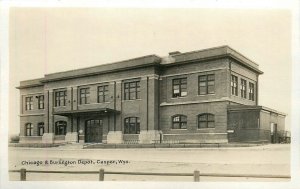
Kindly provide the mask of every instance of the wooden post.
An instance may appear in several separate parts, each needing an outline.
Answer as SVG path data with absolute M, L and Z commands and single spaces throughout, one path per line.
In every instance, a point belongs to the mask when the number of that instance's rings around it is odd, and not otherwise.
M 22 181 L 26 181 L 26 169 L 22 168 L 20 171 L 20 180 Z
M 200 180 L 200 172 L 197 170 L 195 170 L 194 173 L 194 182 L 199 182 Z
M 99 172 L 99 181 L 104 181 L 104 169 L 100 169 Z

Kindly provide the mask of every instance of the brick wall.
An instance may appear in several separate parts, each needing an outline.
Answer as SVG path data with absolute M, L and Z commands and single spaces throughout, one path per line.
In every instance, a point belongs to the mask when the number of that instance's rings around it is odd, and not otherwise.
M 227 140 L 227 115 L 226 111 L 228 102 L 213 102 L 209 103 L 189 104 L 182 105 L 162 106 L 160 112 L 160 123 L 161 127 L 164 137 L 176 139 L 177 138 L 185 138 L 181 136 L 186 136 L 186 139 L 190 139 L 194 138 L 194 140 L 202 141 L 203 137 L 214 139 Z M 203 113 L 207 113 L 214 114 L 215 118 L 215 128 L 204 128 L 198 129 L 198 115 Z M 177 115 L 175 114 L 179 114 L 187 116 L 187 129 L 172 129 L 172 116 Z M 213 133 L 221 133 L 224 135 L 210 135 Z M 193 134 L 193 136 L 189 136 L 189 134 Z M 200 134 L 196 136 L 195 134 Z M 207 134 L 206 136 L 202 134 Z

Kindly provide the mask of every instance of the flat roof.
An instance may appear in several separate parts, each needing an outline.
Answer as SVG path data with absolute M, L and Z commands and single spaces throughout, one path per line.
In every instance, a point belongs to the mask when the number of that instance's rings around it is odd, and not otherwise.
M 85 68 L 47 74 L 42 78 L 31 80 L 21 81 L 20 84 L 19 89 L 24 88 L 38 86 L 42 86 L 46 82 L 75 78 L 94 75 L 114 72 L 150 66 L 170 66 L 176 64 L 182 64 L 191 62 L 196 61 L 201 61 L 218 58 L 225 57 L 230 57 L 234 59 L 239 63 L 254 71 L 259 74 L 264 73 L 258 69 L 258 64 L 252 61 L 240 53 L 230 47 L 226 45 L 223 46 L 188 52 L 182 53 L 178 52 L 167 57 L 162 58 L 156 55 L 150 55 L 144 56 L 122 61 L 106 64 Z
M 100 108 L 96 109 L 91 109 L 77 110 L 67 111 L 63 111 L 53 112 L 53 115 L 63 115 L 61 116 L 73 115 L 78 114 L 76 115 L 85 114 L 102 113 L 102 114 L 107 113 L 119 113 L 119 111 L 113 109 L 107 108 Z
M 227 107 L 228 111 L 232 111 L 247 110 L 262 110 L 267 111 L 273 113 L 280 114 L 278 115 L 286 116 L 287 114 L 278 111 L 264 106 L 258 106 L 242 105 L 228 105 Z

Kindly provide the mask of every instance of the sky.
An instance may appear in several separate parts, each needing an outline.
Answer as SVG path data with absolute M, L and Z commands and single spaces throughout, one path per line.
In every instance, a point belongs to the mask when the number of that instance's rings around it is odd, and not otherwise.
M 259 104 L 289 114 L 286 118 L 286 129 L 290 129 L 292 64 L 291 47 L 291 14 L 288 10 L 280 9 L 202 9 L 198 8 L 190 9 L 166 9 L 150 8 L 146 9 L 114 8 L 11 8 L 9 16 L 9 100 L 10 108 L 9 112 L 10 126 L 10 133 L 19 133 L 19 92 L 15 87 L 19 86 L 19 81 L 43 77 L 46 74 L 93 66 L 153 54 L 161 56 L 167 56 L 169 52 L 175 51 L 186 52 L 219 46 L 228 45 L 260 65 L 259 68 L 265 73 L 259 77 Z

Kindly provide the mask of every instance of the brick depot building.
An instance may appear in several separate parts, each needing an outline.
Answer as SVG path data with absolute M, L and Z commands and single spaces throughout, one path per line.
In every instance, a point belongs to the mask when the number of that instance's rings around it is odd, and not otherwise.
M 278 132 L 285 130 L 285 114 L 262 106 L 258 106 L 258 93 L 259 75 L 264 73 L 258 69 L 258 65 L 233 49 L 226 46 L 184 53 L 172 52 L 166 57 L 161 57 L 154 55 L 145 56 L 119 62 L 81 69 L 49 74 L 40 79 L 21 81 L 19 86 L 20 94 L 20 141 L 24 143 L 61 143 L 68 142 L 91 143 L 169 143 L 173 142 L 186 143 L 217 143 L 240 142 L 278 142 Z

